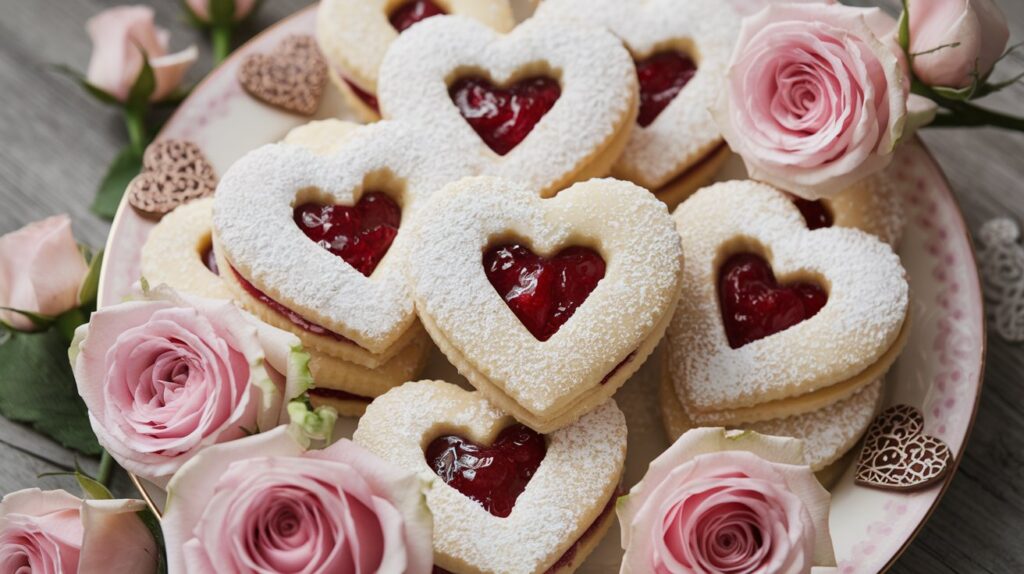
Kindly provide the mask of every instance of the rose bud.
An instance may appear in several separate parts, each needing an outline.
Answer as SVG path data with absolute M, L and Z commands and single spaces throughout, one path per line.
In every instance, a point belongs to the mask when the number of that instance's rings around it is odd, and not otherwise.
M 1009 30 L 1005 16 L 993 0 L 911 0 L 908 4 L 910 35 L 910 51 L 913 62 L 913 71 L 917 78 L 927 85 L 954 88 L 970 87 L 976 80 L 982 80 L 988 76 L 996 62 L 1003 54 L 1009 39 Z

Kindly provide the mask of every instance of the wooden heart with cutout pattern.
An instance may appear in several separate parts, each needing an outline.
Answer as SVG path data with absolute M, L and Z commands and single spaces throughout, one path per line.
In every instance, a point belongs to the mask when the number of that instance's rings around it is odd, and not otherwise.
M 143 171 L 130 182 L 127 190 L 129 203 L 144 215 L 159 218 L 187 202 L 212 195 L 216 189 L 217 177 L 213 167 L 196 144 L 183 140 L 160 140 L 149 145 L 143 156 Z
M 327 66 L 312 36 L 294 35 L 283 40 L 271 54 L 252 54 L 246 58 L 239 69 L 239 82 L 246 91 L 255 98 L 286 111 L 309 116 L 316 112 L 322 98 L 327 78 Z
M 917 408 L 907 405 L 895 405 L 882 412 L 872 424 L 867 433 L 856 471 L 855 480 L 858 484 L 875 488 L 898 490 L 912 490 L 922 488 L 940 481 L 950 470 L 953 458 L 948 446 L 940 439 L 923 433 L 924 417 Z

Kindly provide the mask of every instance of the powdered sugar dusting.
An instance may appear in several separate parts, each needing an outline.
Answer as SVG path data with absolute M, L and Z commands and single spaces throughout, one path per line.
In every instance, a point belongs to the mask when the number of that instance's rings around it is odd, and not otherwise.
M 551 199 L 540 199 L 529 187 L 496 178 L 467 178 L 437 192 L 414 227 L 413 249 L 408 268 L 418 312 L 431 321 L 474 368 L 526 409 L 539 414 L 597 387 L 599 381 L 642 342 L 675 305 L 680 283 L 681 247 L 665 206 L 640 187 L 614 180 L 594 180 L 573 186 Z M 538 341 L 520 322 L 496 292 L 484 273 L 482 254 L 492 241 L 523 240 L 535 253 L 549 255 L 571 245 L 589 246 L 601 254 L 607 264 L 606 275 L 568 321 L 547 342 Z
M 726 73 L 733 45 L 739 31 L 739 16 L 718 0 L 545 0 L 538 9 L 537 18 L 573 18 L 594 25 L 605 27 L 621 38 L 635 58 L 642 59 L 668 47 L 686 51 L 699 64 L 696 74 L 677 96 L 648 127 L 635 126 L 627 147 L 612 172 L 617 176 L 632 180 L 650 189 L 657 189 L 697 163 L 721 143 L 721 135 L 709 111 L 726 85 Z
M 750 406 L 814 391 L 851 378 L 875 363 L 894 343 L 908 313 L 909 288 L 901 261 L 888 245 L 858 230 L 835 227 L 808 231 L 798 210 L 785 195 L 764 184 L 735 180 L 700 190 L 673 214 L 683 240 L 685 259 L 683 295 L 668 332 L 670 367 L 677 393 L 689 410 L 713 411 Z M 759 244 L 781 282 L 794 274 L 820 282 L 829 292 L 828 304 L 816 315 L 786 330 L 736 349 L 730 349 L 722 324 L 717 295 L 717 273 L 724 246 L 741 239 L 745 244 L 740 251 Z
M 470 19 L 455 16 L 433 17 L 412 27 L 394 42 L 381 67 L 377 94 L 384 117 L 406 121 L 429 122 L 429 130 L 445 150 L 457 155 L 463 163 L 483 165 L 477 173 L 517 179 L 550 195 L 597 156 L 632 119 L 637 103 L 637 82 L 632 60 L 617 38 L 603 29 L 582 27 L 578 23 L 556 19 L 530 19 L 504 37 Z M 557 102 L 535 126 L 526 139 L 503 157 L 492 152 L 463 118 L 449 97 L 449 84 L 464 74 L 482 74 L 499 85 L 537 74 L 548 75 L 560 81 L 562 92 Z
M 437 436 L 454 432 L 478 442 L 488 442 L 514 420 L 493 408 L 479 395 L 437 380 L 406 384 L 383 395 L 368 407 L 353 437 L 356 442 L 405 469 L 435 479 L 426 497 L 434 517 L 434 548 L 437 555 L 469 565 L 473 571 L 520 573 L 544 572 L 590 526 L 619 482 L 624 467 L 626 448 L 626 421 L 613 401 L 609 401 L 574 424 L 549 435 L 547 454 L 507 518 L 498 518 L 436 477 L 426 462 L 422 448 Z
M 323 158 L 298 146 L 271 144 L 249 153 L 232 166 L 219 184 L 214 203 L 214 230 L 224 255 L 243 276 L 267 294 L 316 323 L 345 336 L 374 352 L 382 352 L 414 322 L 412 301 L 401 267 L 408 248 L 407 227 L 422 201 L 443 184 L 459 176 L 459 171 L 435 156 L 425 142 L 405 126 L 386 122 L 360 128 L 335 155 Z M 401 204 L 403 223 L 392 246 L 371 276 L 366 278 L 343 260 L 308 239 L 293 221 L 293 207 L 302 201 L 319 200 L 352 206 L 363 192 L 364 183 L 372 187 L 379 184 Z

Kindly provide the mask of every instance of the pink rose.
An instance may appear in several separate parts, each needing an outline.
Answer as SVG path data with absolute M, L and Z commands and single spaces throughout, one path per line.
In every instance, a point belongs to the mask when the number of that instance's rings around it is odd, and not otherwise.
M 58 215 L 29 225 L 0 237 L 0 307 L 20 310 L 48 316 L 56 316 L 77 306 L 79 290 L 88 270 L 88 266 L 71 232 L 71 222 L 67 215 Z M 31 330 L 35 327 L 31 320 L 22 314 L 6 310 L 0 310 L 0 320 L 20 330 Z
M 644 478 L 616 505 L 625 549 L 621 573 L 694 574 L 793 574 L 806 573 L 816 566 L 836 566 L 828 528 L 829 494 L 817 481 L 812 471 L 803 463 L 802 444 L 796 439 L 771 437 L 749 432 L 727 432 L 719 427 L 690 430 L 653 462 Z
M 322 450 L 304 450 L 283 426 L 271 431 L 207 449 L 180 469 L 168 486 L 168 502 L 162 524 L 168 552 L 169 574 L 253 573 L 262 572 L 324 574 L 336 572 L 366 573 L 385 572 L 424 574 L 432 570 L 432 520 L 424 496 L 425 483 L 413 474 L 405 473 L 347 439 Z
M 62 490 L 44 491 L 34 488 L 11 493 L 0 500 L 0 573 L 25 573 L 104 574 L 110 572 L 129 572 L 141 574 L 157 571 L 157 547 L 148 530 L 136 513 L 146 507 L 140 500 L 82 500 Z
M 913 57 L 913 72 L 926 85 L 956 88 L 968 87 L 977 79 L 982 80 L 988 76 L 996 62 L 1002 55 L 1009 39 L 1009 30 L 1005 16 L 993 0 L 911 0 L 908 4 L 910 31 L 910 54 L 918 54 Z
M 272 428 L 288 419 L 283 397 L 293 398 L 305 391 L 294 384 L 308 381 L 307 357 L 296 337 L 268 326 L 224 300 L 212 300 L 180 296 L 165 288 L 149 292 L 150 300 L 131 301 L 101 309 L 76 331 L 70 353 L 79 392 L 88 407 L 91 425 L 99 441 L 125 469 L 162 485 L 187 460 L 206 447 Z
M 907 112 L 908 82 L 891 37 L 879 38 L 873 30 L 891 29 L 878 9 L 859 9 L 838 5 L 776 4 L 744 20 L 729 70 L 729 89 L 722 93 L 713 113 L 730 147 L 744 159 L 750 176 L 809 199 L 832 195 L 888 165 L 896 144 L 903 133 Z
M 168 54 L 169 32 L 155 26 L 153 9 L 145 6 L 120 6 L 105 10 L 89 20 L 85 26 L 94 45 L 87 72 L 87 81 L 115 97 L 119 101 L 124 102 L 143 67 L 143 50 L 154 72 L 156 83 L 155 90 L 150 97 L 150 101 L 160 101 L 172 93 L 181 83 L 187 71 L 199 56 L 195 46 L 173 54 Z
M 210 18 L 210 5 L 213 0 L 186 0 L 186 4 L 193 13 L 197 17 L 204 22 L 209 22 Z M 255 0 L 234 0 L 234 21 L 240 21 L 249 15 L 255 6 Z

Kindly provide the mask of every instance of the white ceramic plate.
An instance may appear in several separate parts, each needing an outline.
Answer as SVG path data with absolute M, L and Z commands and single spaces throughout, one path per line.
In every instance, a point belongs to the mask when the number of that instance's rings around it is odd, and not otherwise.
M 905 403 L 919 407 L 926 415 L 926 432 L 945 440 L 959 461 L 971 427 L 980 391 L 985 344 L 982 302 L 973 251 L 963 217 L 940 169 L 924 147 L 915 141 L 901 148 L 892 171 L 905 193 L 909 221 L 900 253 L 911 277 L 913 326 L 905 352 L 889 374 L 885 404 Z M 255 101 L 244 93 L 235 78 L 243 55 L 271 51 L 283 37 L 293 34 L 313 34 L 315 6 L 287 18 L 240 48 L 229 60 L 204 80 L 166 125 L 158 137 L 190 140 L 198 144 L 222 175 L 238 157 L 263 144 L 280 140 L 288 130 L 307 121 Z M 942 484 L 910 494 L 874 490 L 854 485 L 850 467 L 833 491 L 830 527 L 842 574 L 872 573 L 887 569 L 903 551 L 935 507 L 952 478 L 951 472 Z M 642 477 L 650 460 L 667 447 L 656 399 L 657 361 L 652 359 L 615 397 L 627 415 L 629 430 L 629 453 L 625 483 L 628 488 Z M 123 201 L 108 240 L 100 294 L 101 306 L 119 302 L 140 275 L 139 252 L 152 226 Z M 584 573 L 617 571 L 621 555 L 617 526 L 579 571 Z M 354 118 L 339 93 L 330 85 L 317 117 Z M 463 381 L 454 369 L 436 351 L 424 377 Z M 340 431 L 350 434 L 355 427 L 354 418 L 339 422 Z M 734 163 L 720 175 L 727 178 L 741 169 Z

